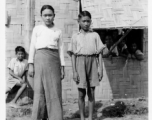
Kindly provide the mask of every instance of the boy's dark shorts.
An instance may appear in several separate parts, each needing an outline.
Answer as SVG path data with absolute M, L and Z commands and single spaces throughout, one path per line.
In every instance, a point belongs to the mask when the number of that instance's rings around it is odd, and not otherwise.
M 78 88 L 81 88 L 94 87 L 99 85 L 99 79 L 98 70 L 97 57 L 95 56 L 86 56 L 80 55 L 82 56 L 77 56 L 76 61 L 76 67 L 78 75 L 80 80 L 78 84 L 77 83 Z

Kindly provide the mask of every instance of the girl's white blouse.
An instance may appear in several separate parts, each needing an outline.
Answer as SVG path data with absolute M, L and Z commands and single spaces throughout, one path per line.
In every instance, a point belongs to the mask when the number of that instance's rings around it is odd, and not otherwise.
M 48 26 L 42 25 L 38 25 L 40 26 L 35 26 L 33 30 L 31 42 L 30 47 L 29 56 L 28 63 L 33 63 L 34 61 L 34 57 L 36 50 L 43 48 L 45 48 L 58 49 L 59 51 L 61 63 L 62 66 L 65 66 L 64 55 L 63 41 L 62 38 L 62 31 L 54 26 L 51 28 L 46 27 Z

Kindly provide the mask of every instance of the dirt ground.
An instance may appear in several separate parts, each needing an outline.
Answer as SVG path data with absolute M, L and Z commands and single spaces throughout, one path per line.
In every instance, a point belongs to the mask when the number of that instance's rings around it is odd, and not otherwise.
M 95 111 L 93 115 L 94 120 L 148 120 L 148 101 L 147 99 L 139 98 L 140 99 L 136 99 L 118 100 L 100 101 L 102 100 L 96 101 L 95 107 Z M 25 105 L 20 108 L 16 109 L 7 107 L 7 120 L 31 120 L 32 104 L 28 105 Z M 69 99 L 71 100 L 65 101 L 67 102 L 63 101 L 63 108 L 64 120 L 80 120 L 80 116 L 79 113 L 77 100 Z M 102 114 L 102 110 L 107 107 L 116 102 L 117 101 L 123 101 L 127 107 L 125 115 L 122 117 L 103 117 Z M 86 104 L 86 108 L 85 112 L 86 116 L 86 120 L 87 120 L 88 114 L 88 110 L 87 101 Z

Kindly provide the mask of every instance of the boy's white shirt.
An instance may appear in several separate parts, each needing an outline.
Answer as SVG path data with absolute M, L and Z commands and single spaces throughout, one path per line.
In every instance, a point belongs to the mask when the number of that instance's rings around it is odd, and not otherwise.
M 22 61 L 20 61 L 16 58 L 12 58 L 9 64 L 8 63 L 8 68 L 12 70 L 14 74 L 20 77 L 21 77 L 26 70 L 28 70 L 28 63 L 26 59 L 25 59 Z
M 102 51 L 105 47 L 102 42 L 99 35 L 91 29 L 84 35 L 81 33 L 81 29 L 79 32 L 73 34 L 72 37 L 71 43 L 69 44 L 68 49 L 68 53 L 71 52 L 75 54 L 82 55 L 88 55 L 97 54 Z

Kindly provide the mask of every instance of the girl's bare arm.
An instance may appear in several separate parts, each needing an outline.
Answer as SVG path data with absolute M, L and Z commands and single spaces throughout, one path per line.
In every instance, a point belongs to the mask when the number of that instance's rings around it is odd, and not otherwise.
M 65 73 L 65 71 L 64 66 L 61 66 L 61 79 L 64 79 Z
M 76 69 L 76 57 L 73 53 L 71 59 L 72 59 L 72 63 L 73 73 L 77 72 Z

